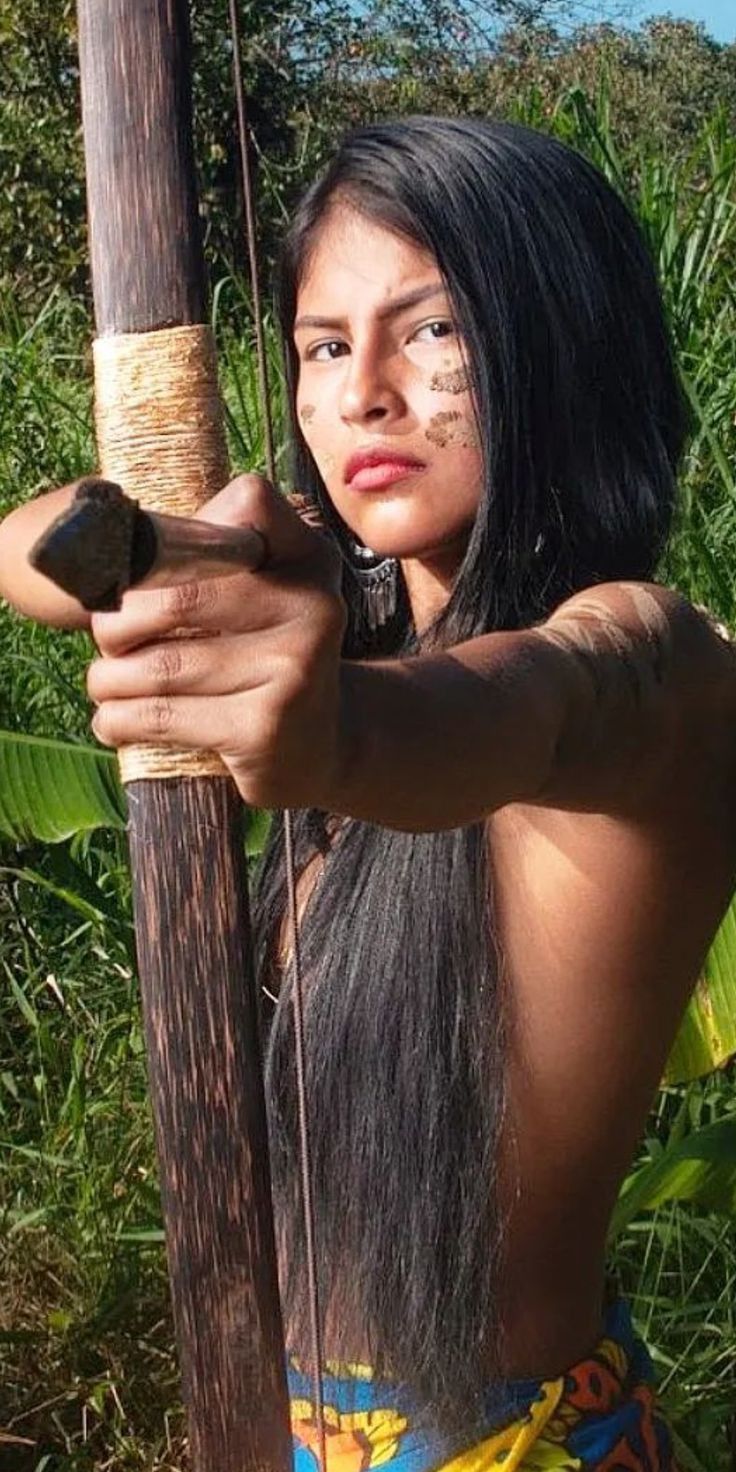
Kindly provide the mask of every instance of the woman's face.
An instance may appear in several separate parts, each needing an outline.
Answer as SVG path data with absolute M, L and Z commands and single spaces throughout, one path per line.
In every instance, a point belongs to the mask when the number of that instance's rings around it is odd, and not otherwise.
M 478 505 L 482 480 L 481 455 L 461 340 L 453 324 L 450 303 L 434 258 L 418 245 L 367 219 L 345 204 L 335 204 L 322 225 L 299 290 L 294 335 L 299 361 L 297 411 L 301 428 L 335 508 L 360 541 L 379 554 L 455 570 L 463 554 Z

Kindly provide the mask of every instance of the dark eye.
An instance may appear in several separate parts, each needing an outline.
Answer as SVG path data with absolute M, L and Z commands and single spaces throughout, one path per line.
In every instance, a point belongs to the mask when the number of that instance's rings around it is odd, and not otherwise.
M 343 355 L 349 350 L 347 344 L 341 340 L 334 339 L 322 341 L 311 346 L 306 353 L 307 360 L 321 362 L 331 361 Z
M 437 319 L 420 326 L 413 335 L 413 340 L 423 342 L 436 341 L 456 335 L 456 330 L 453 322 L 449 319 Z

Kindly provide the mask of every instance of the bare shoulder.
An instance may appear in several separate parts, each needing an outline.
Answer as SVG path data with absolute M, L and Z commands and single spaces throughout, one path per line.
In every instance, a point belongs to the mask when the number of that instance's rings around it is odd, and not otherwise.
M 573 674 L 570 716 L 560 744 L 546 801 L 562 801 L 572 782 L 584 809 L 588 791 L 595 805 L 614 810 L 618 801 L 646 803 L 647 796 L 662 790 L 687 763 L 694 781 L 699 767 L 718 764 L 726 781 L 736 774 L 736 648 L 723 625 L 675 591 L 656 584 L 622 582 L 597 585 L 578 593 L 561 605 L 536 631 L 541 639 L 566 654 Z
M 736 670 L 736 649 L 725 626 L 717 621 L 705 608 L 694 605 L 675 590 L 653 583 L 617 582 L 594 586 L 577 593 L 557 608 L 540 629 L 543 635 L 581 653 L 609 650 L 626 660 L 635 659 L 659 681 L 689 676 L 704 683 L 723 682 L 725 693 Z

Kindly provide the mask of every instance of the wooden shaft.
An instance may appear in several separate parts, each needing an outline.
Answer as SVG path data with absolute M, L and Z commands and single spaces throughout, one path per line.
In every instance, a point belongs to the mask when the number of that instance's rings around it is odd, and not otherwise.
M 191 123 L 188 8 L 186 0 L 78 0 L 80 64 L 90 249 L 97 332 L 101 336 L 204 321 L 206 292 L 199 228 Z
M 144 1004 L 150 1084 L 155 1109 L 160 1176 L 172 1292 L 186 1403 L 189 1410 L 192 1463 L 197 1472 L 247 1472 L 251 1469 L 286 1469 L 291 1463 L 283 1341 L 275 1273 L 266 1132 L 251 966 L 241 807 L 227 779 L 132 782 L 128 788 L 131 858 L 135 880 L 137 950 Z
M 127 786 L 137 943 L 176 1330 L 189 1418 L 194 1472 L 281 1472 L 291 1468 L 291 1447 L 251 949 L 241 807 L 234 785 L 224 777 L 134 781 Z M 98 334 L 134 333 L 204 321 L 206 291 L 199 236 L 191 132 L 187 10 L 183 0 L 79 0 L 79 39 L 94 297 Z

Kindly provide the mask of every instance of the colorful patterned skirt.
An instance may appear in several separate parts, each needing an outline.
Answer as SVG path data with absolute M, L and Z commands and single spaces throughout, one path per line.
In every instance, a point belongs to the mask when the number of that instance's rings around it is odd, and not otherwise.
M 499 1413 L 499 1391 L 495 1392 L 493 1417 L 472 1444 L 434 1434 L 414 1424 L 408 1397 L 398 1386 L 375 1380 L 369 1369 L 357 1366 L 324 1375 L 323 1386 L 328 1472 L 362 1472 L 379 1466 L 386 1472 L 582 1472 L 677 1472 L 668 1427 L 656 1411 L 653 1366 L 643 1342 L 635 1336 L 627 1303 L 619 1298 L 607 1306 L 602 1337 L 592 1354 L 558 1379 L 513 1381 L 502 1387 L 503 1411 Z M 318 1436 L 309 1377 L 292 1361 L 289 1372 L 295 1472 L 319 1472 Z

